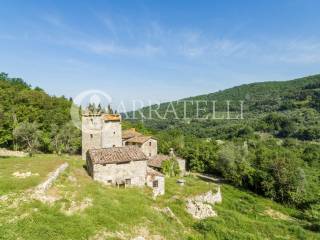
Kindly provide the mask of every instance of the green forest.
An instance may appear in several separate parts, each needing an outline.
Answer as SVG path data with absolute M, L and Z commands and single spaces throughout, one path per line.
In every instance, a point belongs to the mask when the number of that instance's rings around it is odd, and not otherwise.
M 236 115 L 239 111 L 239 101 L 244 101 L 244 118 L 240 120 L 212 119 L 192 119 L 197 114 L 194 106 L 187 110 L 189 119 L 176 119 L 175 115 L 168 115 L 166 120 L 155 118 L 151 120 L 143 119 L 141 115 L 137 120 L 130 119 L 132 112 L 127 114 L 128 118 L 123 123 L 124 128 L 134 127 L 146 134 L 153 134 L 158 140 L 160 153 L 168 153 L 170 148 L 174 148 L 176 153 L 187 160 L 188 167 L 190 171 L 212 174 L 219 176 L 226 181 L 241 189 L 245 189 L 286 205 L 302 210 L 303 214 L 302 218 L 312 223 L 308 228 L 313 231 L 320 232 L 320 99 L 320 75 L 316 75 L 299 79 L 282 82 L 268 82 L 243 85 L 214 93 L 186 99 L 190 101 L 201 100 L 216 101 L 215 110 L 223 116 L 226 106 L 226 101 L 231 101 L 230 111 Z M 70 107 L 73 101 L 64 97 L 51 96 L 39 87 L 32 87 L 19 78 L 10 78 L 6 73 L 0 73 L 0 147 L 17 150 L 24 150 L 31 154 L 38 153 L 61 153 L 75 154 L 81 151 L 81 131 L 70 123 Z M 164 114 L 172 103 L 179 116 L 183 116 L 183 106 L 178 102 L 151 106 L 158 109 L 160 114 Z M 211 106 L 203 105 L 202 116 L 210 114 Z M 135 114 L 148 114 L 149 109 L 145 108 Z
M 167 119 L 161 119 L 154 115 L 152 120 L 142 117 L 150 114 L 150 109 L 145 108 L 134 113 L 129 113 L 127 118 L 132 118 L 133 114 L 139 118 L 134 120 L 129 120 L 128 125 L 133 126 L 147 133 L 154 134 L 159 140 L 161 152 L 167 153 L 170 148 L 174 148 L 178 155 L 188 160 L 189 170 L 217 175 L 239 188 L 246 189 L 276 201 L 302 210 L 306 214 L 302 217 L 314 223 L 310 228 L 316 231 L 320 231 L 320 112 L 320 74 L 290 81 L 257 83 L 243 85 L 215 93 L 184 99 L 190 101 L 217 101 L 215 106 L 221 117 L 225 112 L 227 100 L 235 103 L 234 108 L 230 103 L 230 111 L 236 115 L 240 111 L 238 101 L 243 101 L 244 115 L 243 119 L 192 119 L 197 114 L 195 105 L 188 109 L 188 119 L 183 118 L 185 109 L 181 101 L 152 106 L 162 116 L 174 106 L 177 114 L 167 114 Z M 210 114 L 211 106 L 203 105 L 203 114 Z
M 53 152 L 57 153 L 61 152 L 72 153 L 76 153 L 80 151 L 81 147 L 81 132 L 70 123 L 70 108 L 72 103 L 72 99 L 68 99 L 64 97 L 49 96 L 45 91 L 38 87 L 33 88 L 20 78 L 10 78 L 6 73 L 0 73 L 0 147 L 18 150 L 19 149 L 25 150 L 29 152 Z

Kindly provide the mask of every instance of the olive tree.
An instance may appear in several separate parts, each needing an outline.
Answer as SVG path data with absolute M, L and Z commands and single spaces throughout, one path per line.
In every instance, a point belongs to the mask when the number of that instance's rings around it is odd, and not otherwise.
M 17 124 L 13 131 L 13 136 L 18 147 L 21 149 L 26 151 L 31 155 L 36 151 L 39 146 L 40 148 L 40 140 L 42 133 L 39 128 L 39 124 L 35 122 L 32 123 L 28 122 L 23 122 Z

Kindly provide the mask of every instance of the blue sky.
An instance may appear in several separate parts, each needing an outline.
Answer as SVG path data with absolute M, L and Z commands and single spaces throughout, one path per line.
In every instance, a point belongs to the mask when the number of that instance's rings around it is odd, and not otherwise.
M 0 14 L 0 71 L 6 72 L 13 77 L 21 77 L 34 86 L 39 86 L 51 94 L 72 97 L 87 89 L 99 89 L 111 95 L 115 101 L 138 99 L 155 102 L 179 99 L 185 97 L 212 92 L 244 83 L 273 80 L 284 80 L 319 73 L 320 59 L 320 1 L 298 1 L 294 0 L 284 1 L 204 1 L 177 0 L 173 1 L 133 1 L 15 1 L 6 1 L 1 1 Z

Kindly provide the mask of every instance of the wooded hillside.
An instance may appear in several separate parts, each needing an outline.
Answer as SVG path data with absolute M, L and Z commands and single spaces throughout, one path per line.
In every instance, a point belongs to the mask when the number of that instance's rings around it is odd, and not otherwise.
M 152 109 L 157 109 L 161 117 L 165 116 L 167 119 L 160 119 L 156 114 L 152 114 L 152 120 L 145 120 L 145 126 L 159 130 L 174 128 L 182 129 L 185 133 L 194 135 L 203 138 L 211 138 L 228 139 L 254 131 L 265 132 L 270 133 L 278 137 L 291 137 L 303 140 L 320 140 L 320 75 L 312 76 L 284 82 L 267 82 L 247 84 L 210 94 L 187 98 L 182 100 L 170 103 L 163 103 L 158 106 L 154 105 Z M 231 119 L 240 113 L 241 101 L 243 101 L 243 120 L 226 120 L 227 105 L 226 101 L 230 101 L 230 105 Z M 147 107 L 140 110 L 145 117 L 150 117 L 150 109 Z M 186 115 L 188 119 L 183 119 L 185 109 L 184 100 L 195 102 L 186 106 Z M 221 119 L 213 119 L 213 101 L 215 101 L 216 118 L 223 118 Z M 198 107 L 204 109 L 197 113 L 196 108 L 197 106 L 196 101 L 200 101 Z M 137 111 L 134 116 L 141 119 L 141 114 Z M 176 110 L 177 116 L 172 113 L 172 107 Z M 129 118 L 134 115 L 131 111 Z M 207 120 L 200 119 L 207 117 Z M 164 114 L 168 109 L 168 114 Z
M 29 143 L 25 141 L 20 141 L 22 135 L 29 138 L 32 145 L 31 150 L 40 150 L 44 152 L 63 151 L 71 148 L 75 151 L 78 151 L 80 147 L 80 133 L 68 123 L 70 120 L 70 107 L 73 100 L 63 97 L 50 96 L 45 91 L 38 87 L 33 88 L 20 78 L 10 78 L 6 73 L 0 73 L 0 147 L 11 148 L 30 148 Z M 67 136 L 79 137 L 75 140 Z M 63 138 L 62 132 L 65 133 Z M 15 132 L 17 139 L 15 139 Z M 69 139 L 62 139 L 67 137 Z

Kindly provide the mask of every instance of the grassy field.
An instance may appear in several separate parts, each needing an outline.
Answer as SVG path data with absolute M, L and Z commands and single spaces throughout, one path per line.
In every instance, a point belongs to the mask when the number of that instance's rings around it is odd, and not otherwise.
M 166 194 L 154 200 L 150 189 L 146 188 L 141 189 L 135 188 L 120 189 L 104 186 L 91 180 L 87 175 L 79 157 L 61 157 L 53 155 L 38 155 L 31 158 L 0 158 L 0 202 L 0 239 L 30 239 L 34 240 L 81 239 L 99 240 L 104 239 L 129 239 L 139 236 L 143 236 L 147 239 L 320 239 L 320 234 L 305 230 L 309 223 L 299 219 L 300 212 L 280 205 L 250 193 L 245 192 L 228 185 L 222 185 L 223 204 L 215 205 L 213 209 L 219 213 L 217 217 L 199 221 L 194 220 L 185 210 L 185 200 L 190 196 L 199 194 L 211 190 L 215 191 L 217 187 L 214 183 L 209 183 L 193 177 L 186 177 L 186 185 L 182 187 L 177 185 L 175 178 L 166 179 Z M 33 187 L 45 180 L 48 173 L 52 171 L 63 162 L 68 162 L 70 166 L 55 183 L 48 193 L 57 200 L 53 203 L 43 203 L 31 199 L 28 194 Z M 17 171 L 22 172 L 30 171 L 35 175 L 22 179 L 16 178 L 11 174 Z M 173 218 L 162 210 L 169 206 L 177 218 Z

